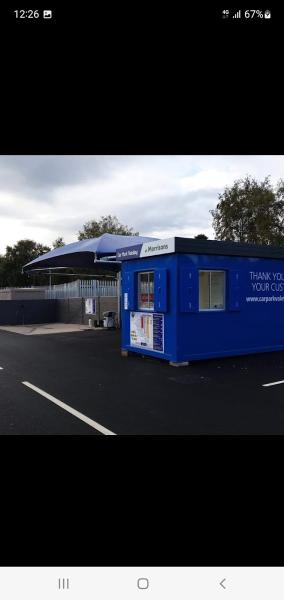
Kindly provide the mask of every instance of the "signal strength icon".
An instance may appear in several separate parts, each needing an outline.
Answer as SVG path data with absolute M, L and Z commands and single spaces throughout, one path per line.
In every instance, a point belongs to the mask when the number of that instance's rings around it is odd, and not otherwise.
M 241 10 L 239 10 L 239 11 L 234 14 L 236 15 L 233 15 L 233 18 L 241 18 Z

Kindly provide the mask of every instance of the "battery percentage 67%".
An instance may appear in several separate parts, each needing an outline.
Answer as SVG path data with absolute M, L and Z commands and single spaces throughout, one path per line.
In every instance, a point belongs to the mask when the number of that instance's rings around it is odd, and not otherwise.
M 254 17 L 263 19 L 264 17 L 263 11 L 259 10 L 246 10 L 245 13 L 245 17 L 246 19 L 250 18 L 254 18 Z

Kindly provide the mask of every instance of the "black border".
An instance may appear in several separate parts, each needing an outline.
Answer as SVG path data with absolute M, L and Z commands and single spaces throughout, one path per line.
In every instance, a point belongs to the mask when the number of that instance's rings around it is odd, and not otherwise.
M 280 566 L 284 563 L 282 546 L 276 541 L 281 539 L 283 494 L 282 489 L 282 476 L 283 436 L 120 436 L 116 438 L 68 436 L 20 437 L 19 444 L 23 452 L 11 456 L 15 438 L 11 437 L 0 441 L 1 456 L 9 456 L 2 468 L 2 479 L 5 483 L 6 494 L 2 498 L 3 519 L 1 540 L 0 561 L 1 566 L 125 566 Z
M 283 152 L 283 103 L 281 89 L 281 68 L 273 74 L 273 67 L 282 56 L 282 22 L 280 6 L 269 35 L 262 27 L 236 26 L 209 18 L 215 8 L 205 10 L 196 5 L 189 19 L 169 8 L 166 19 L 141 11 L 124 36 L 123 29 L 106 20 L 103 27 L 73 13 L 50 32 L 50 21 L 37 35 L 35 27 L 23 28 L 1 21 L 3 46 L 2 99 L 2 125 L 0 148 L 2 154 L 272 154 Z M 8 437 L 0 440 L 1 458 L 1 503 L 2 513 L 0 563 L 4 566 L 120 566 L 167 566 L 283 566 L 282 534 L 283 494 L 282 488 L 283 437 L 175 437 L 91 438 L 59 437 Z M 138 22 L 144 29 L 141 35 L 137 29 Z

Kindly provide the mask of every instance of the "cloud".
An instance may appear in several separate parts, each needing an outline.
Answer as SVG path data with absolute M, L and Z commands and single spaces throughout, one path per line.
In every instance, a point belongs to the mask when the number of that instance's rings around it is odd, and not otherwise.
M 126 205 L 120 209 L 120 214 L 123 221 L 127 219 L 132 223 L 135 223 L 135 228 L 141 232 L 158 231 L 162 232 L 168 230 L 175 231 L 175 235 L 179 235 L 179 231 L 186 227 L 187 229 L 204 227 L 208 220 L 209 210 L 215 207 L 216 201 L 216 193 L 212 190 L 207 190 L 203 193 L 189 192 L 183 196 L 177 195 L 172 195 L 148 199 L 144 198 L 143 209 L 138 212 L 136 204 L 130 205 Z
M 30 156 L 31 155 L 19 156 L 10 155 L 0 157 L 0 180 L 1 190 L 18 191 L 22 193 L 28 192 L 36 196 L 38 200 L 45 196 L 46 192 L 51 193 L 62 186 L 68 186 L 83 182 L 86 184 L 90 181 L 107 178 L 114 167 L 114 162 L 112 156 L 92 156 L 54 155 L 50 156 L 46 155 Z
M 99 156 L 43 156 L 0 156 L 0 252 L 4 251 L 6 245 L 12 245 L 20 239 L 30 238 L 49 246 L 57 236 L 63 236 L 66 243 L 76 241 L 78 232 L 86 222 L 108 214 L 116 215 L 122 223 L 145 235 L 156 237 L 169 237 L 175 235 L 193 236 L 199 233 L 204 233 L 213 239 L 212 218 L 209 211 L 215 208 L 220 193 L 235 180 L 249 174 L 262 181 L 269 174 L 274 185 L 284 174 L 284 156 L 167 156 L 126 156 L 103 155 Z

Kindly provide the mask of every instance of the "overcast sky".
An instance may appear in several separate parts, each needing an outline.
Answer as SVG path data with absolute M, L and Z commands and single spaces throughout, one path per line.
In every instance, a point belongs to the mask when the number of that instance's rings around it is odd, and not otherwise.
M 210 210 L 216 207 L 219 194 L 236 179 L 250 174 L 260 180 L 271 174 L 272 184 L 284 177 L 284 156 L 112 156 L 108 155 L 98 156 L 2 156 L 0 158 L 0 253 L 4 253 L 7 245 L 14 245 L 19 239 L 30 239 L 51 246 L 53 241 L 61 235 L 66 243 L 76 242 L 78 233 L 86 222 L 108 214 L 116 215 L 122 224 L 132 227 L 142 235 L 163 238 L 175 236 L 193 237 L 199 233 L 205 233 L 209 238 L 214 239 Z

